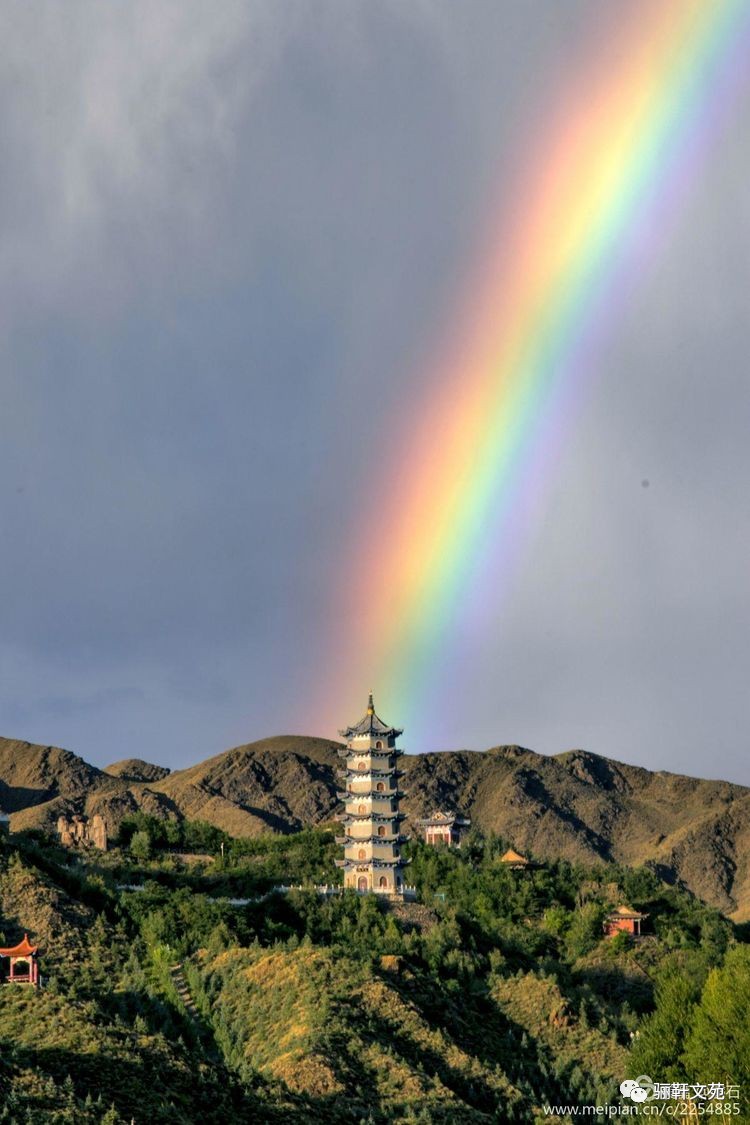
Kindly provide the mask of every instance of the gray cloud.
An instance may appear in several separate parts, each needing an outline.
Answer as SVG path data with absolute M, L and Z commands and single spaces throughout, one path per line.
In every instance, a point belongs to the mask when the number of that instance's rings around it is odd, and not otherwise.
M 525 138 L 542 124 L 547 90 L 566 73 L 603 8 L 591 1 L 572 4 L 130 4 L 7 4 L 2 11 L 0 241 L 3 358 L 0 504 L 5 547 L 0 556 L 0 709 L 6 734 L 67 745 L 99 763 L 137 752 L 177 766 L 242 740 L 304 725 L 296 704 L 321 658 L 332 571 L 356 522 L 377 457 L 397 457 L 388 423 L 410 394 L 483 235 L 481 216 L 501 201 Z M 745 779 L 739 673 L 746 651 L 747 322 L 750 220 L 744 185 L 750 154 L 739 124 L 718 144 L 665 251 L 648 267 L 605 345 L 538 518 L 522 575 L 484 630 L 460 639 L 465 672 L 454 668 L 437 741 L 444 747 L 519 740 L 550 753 L 576 744 L 648 765 Z

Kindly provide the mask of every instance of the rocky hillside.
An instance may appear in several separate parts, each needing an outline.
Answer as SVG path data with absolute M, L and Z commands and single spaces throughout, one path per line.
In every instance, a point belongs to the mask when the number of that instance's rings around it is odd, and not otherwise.
M 337 744 L 326 740 L 298 737 L 276 737 L 233 749 L 185 770 L 176 771 L 158 785 L 159 791 L 169 797 L 185 816 L 210 822 L 235 835 L 253 835 L 268 830 L 285 832 L 331 819 L 337 806 L 335 772 Z
M 516 847 L 543 859 L 561 857 L 587 862 L 612 860 L 634 865 L 648 863 L 667 881 L 681 882 L 700 897 L 742 921 L 750 916 L 750 789 L 738 785 L 646 770 L 576 750 L 549 758 L 518 747 L 499 747 L 483 752 L 458 752 L 405 756 L 404 807 L 411 821 L 439 807 L 461 810 L 480 829 L 504 835 Z M 185 770 L 164 773 L 163 768 L 136 759 L 99 771 L 68 751 L 0 739 L 0 806 L 12 814 L 12 828 L 52 827 L 60 812 L 103 813 L 112 834 L 124 817 L 139 809 L 161 817 L 178 816 L 207 821 L 235 835 L 291 831 L 332 820 L 337 808 L 337 742 L 282 735 L 233 749 Z
M 10 813 L 45 804 L 58 797 L 79 801 L 100 784 L 103 774 L 71 752 L 54 747 L 43 747 L 19 740 L 0 739 L 0 808 Z
M 110 764 L 104 768 L 104 772 L 112 776 L 132 781 L 148 782 L 162 779 L 171 772 L 168 768 L 156 765 L 137 758 L 131 758 Z
M 439 805 L 461 808 L 483 831 L 494 831 L 510 839 L 515 847 L 543 858 L 565 857 L 590 862 L 597 859 L 635 865 L 649 863 L 667 882 L 680 881 L 700 897 L 739 918 L 750 918 L 750 789 L 725 782 L 702 780 L 662 771 L 654 772 L 576 750 L 549 758 L 518 747 L 499 747 L 483 753 L 433 754 L 407 759 L 409 799 L 405 804 L 413 815 Z
M 134 782 L 127 776 L 115 777 L 90 765 L 73 753 L 55 747 L 34 745 L 28 742 L 0 738 L 0 809 L 11 814 L 11 826 L 14 831 L 37 827 L 52 831 L 59 816 L 81 813 L 91 816 L 98 812 L 105 816 L 110 833 L 116 831 L 121 820 L 139 809 L 161 816 L 178 815 L 179 811 L 165 796 L 152 790 L 147 783 Z M 163 776 L 164 772 L 160 767 L 151 767 Z

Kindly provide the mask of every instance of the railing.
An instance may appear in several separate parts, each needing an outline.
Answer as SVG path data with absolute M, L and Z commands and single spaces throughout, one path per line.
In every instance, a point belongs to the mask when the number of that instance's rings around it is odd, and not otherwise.
M 326 885 L 314 884 L 316 885 L 295 884 L 293 885 L 276 885 L 265 892 L 254 896 L 238 898 L 222 896 L 217 896 L 211 901 L 224 902 L 232 906 L 239 907 L 254 903 L 262 902 L 275 894 L 286 894 L 292 891 L 314 890 L 319 896 L 328 897 L 342 894 L 345 890 L 356 890 L 356 888 L 345 888 L 339 884 Z M 401 891 L 392 892 L 398 897 L 416 898 L 416 889 L 412 887 L 403 887 Z M 16 975 L 13 982 L 30 983 L 28 977 Z M 357 891 L 358 894 L 373 893 L 369 891 Z M 343 865 L 345 861 L 340 859 L 339 863 Z M 137 889 L 143 890 L 145 888 L 141 887 Z M 9 984 L 9 978 L 5 978 Z
M 273 888 L 268 894 L 277 893 L 285 894 L 297 890 L 313 890 L 319 895 L 325 897 L 337 896 L 342 894 L 346 891 L 353 891 L 358 894 L 362 895 L 375 893 L 370 889 L 363 890 L 353 887 L 343 887 L 339 885 L 320 885 L 306 886 L 302 884 L 295 885 L 280 885 Z M 388 893 L 388 897 L 411 901 L 415 901 L 417 897 L 416 887 L 411 886 L 402 886 L 401 888 Z
M 389 789 L 394 789 L 398 788 L 398 783 L 394 777 L 396 771 L 386 772 L 371 771 L 365 772 L 352 771 L 339 776 L 339 780 L 348 784 L 365 783 L 371 785 L 379 783 L 387 783 Z
M 391 789 L 380 791 L 379 790 L 339 790 L 336 795 L 338 800 L 344 803 L 348 803 L 360 799 L 365 800 L 386 801 L 400 799 L 407 795 L 406 791 Z
M 360 836 L 346 835 L 334 837 L 335 843 L 339 846 L 346 846 L 371 843 L 378 845 L 395 845 L 408 842 L 410 838 L 409 835 L 402 834 L 387 836 L 374 835 Z

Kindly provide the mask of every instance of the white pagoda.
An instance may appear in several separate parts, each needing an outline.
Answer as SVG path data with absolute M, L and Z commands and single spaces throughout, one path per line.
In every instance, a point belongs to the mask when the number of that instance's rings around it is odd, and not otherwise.
M 409 838 L 400 832 L 404 816 L 399 810 L 399 799 L 405 794 L 398 789 L 398 779 L 404 775 L 397 767 L 397 761 L 403 752 L 396 747 L 396 741 L 402 731 L 387 725 L 375 713 L 372 694 L 370 694 L 366 715 L 356 724 L 338 732 L 346 741 L 346 748 L 339 750 L 339 756 L 346 760 L 346 768 L 336 775 L 345 782 L 345 789 L 338 793 L 339 799 L 345 803 L 345 813 L 339 817 L 346 834 L 335 839 L 346 848 L 344 858 L 336 861 L 344 870 L 344 885 L 360 892 L 373 892 L 383 895 L 403 895 L 405 890 L 402 873 L 408 861 L 401 858 L 401 845 Z

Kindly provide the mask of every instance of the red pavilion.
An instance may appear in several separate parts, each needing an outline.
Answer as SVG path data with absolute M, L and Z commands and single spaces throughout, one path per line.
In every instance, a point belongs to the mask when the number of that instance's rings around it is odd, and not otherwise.
M 39 987 L 39 966 L 37 957 L 38 947 L 30 943 L 28 934 L 24 934 L 23 940 L 14 947 L 0 948 L 0 957 L 8 957 L 10 962 L 9 972 L 6 983 L 20 983 L 29 984 L 35 987 Z

